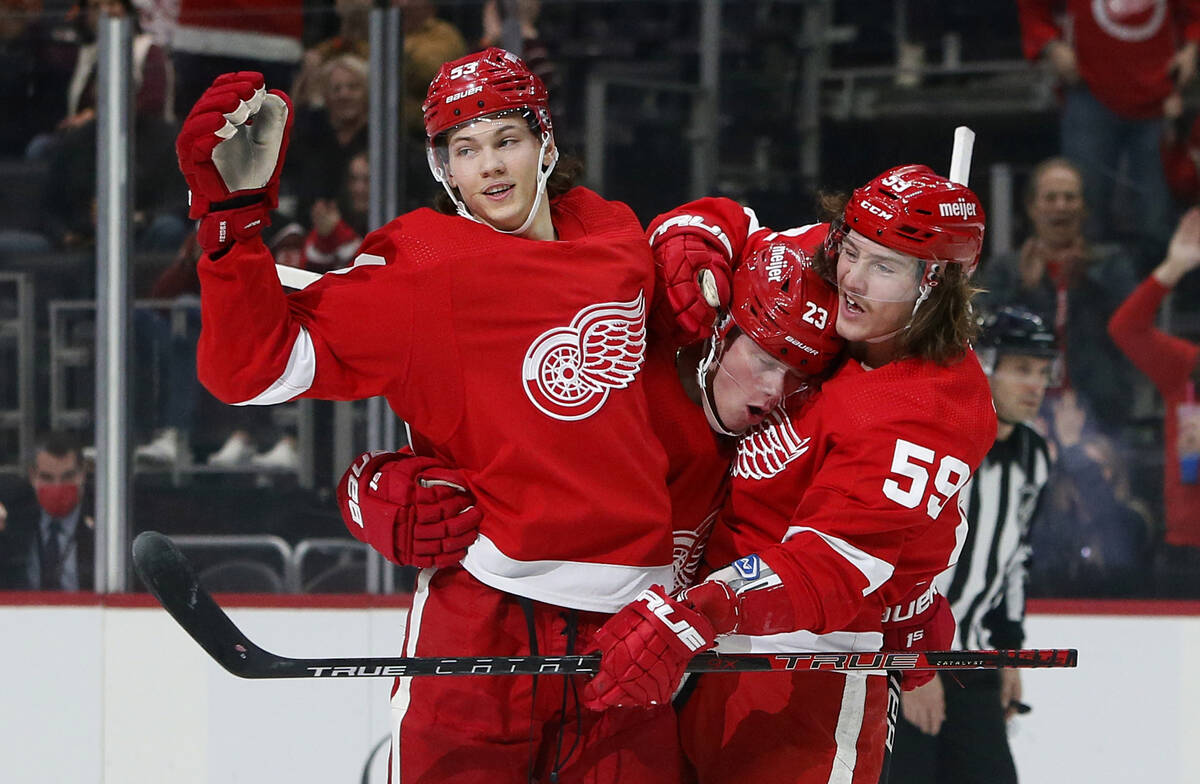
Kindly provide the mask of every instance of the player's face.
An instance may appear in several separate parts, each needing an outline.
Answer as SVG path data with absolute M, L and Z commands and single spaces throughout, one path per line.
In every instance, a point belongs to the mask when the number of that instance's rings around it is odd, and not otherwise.
M 1081 179 L 1074 170 L 1061 166 L 1051 166 L 1040 175 L 1028 208 L 1028 212 L 1036 237 L 1052 247 L 1062 247 L 1072 244 L 1081 236 L 1084 216 L 1084 205 Z
M 867 341 L 893 334 L 909 323 L 919 291 L 919 283 L 924 270 L 923 262 L 873 241 L 851 230 L 842 242 L 837 265 L 837 280 L 839 291 L 839 303 L 836 325 L 838 334 L 850 342 Z
M 511 231 L 520 227 L 528 216 L 536 196 L 541 142 L 531 131 L 523 117 L 515 115 L 481 119 L 451 133 L 447 147 L 449 184 L 456 189 L 471 214 L 502 230 Z
M 733 432 L 742 432 L 758 424 L 788 395 L 798 390 L 804 381 L 798 373 L 769 354 L 743 334 L 738 334 L 727 348 L 718 365 L 712 383 L 713 397 L 718 415 L 725 426 Z
M 1006 423 L 1015 423 L 1033 420 L 1036 416 L 1052 377 L 1053 360 L 1049 358 L 1017 354 L 1006 354 L 998 357 L 995 368 L 990 377 L 993 398 L 999 420 Z

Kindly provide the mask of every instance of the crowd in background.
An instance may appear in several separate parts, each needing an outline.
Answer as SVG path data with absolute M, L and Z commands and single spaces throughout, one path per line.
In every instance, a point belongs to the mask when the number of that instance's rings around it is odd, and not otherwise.
M 1062 349 L 1062 379 L 1048 393 L 1034 426 L 1050 444 L 1053 472 L 1030 531 L 1032 596 L 1200 596 L 1200 407 L 1195 396 L 1200 280 L 1200 215 L 1187 211 L 1200 194 L 1200 139 L 1192 96 L 1200 25 L 1187 2 L 1145 3 L 1111 11 L 1113 29 L 1150 31 L 1140 38 L 1115 34 L 1103 24 L 1076 24 L 1068 36 L 1051 2 L 985 3 L 1013 35 L 988 38 L 991 53 L 1049 69 L 1059 97 L 1054 117 L 1041 117 L 1052 143 L 1028 145 L 1036 153 L 1007 157 L 1025 186 L 1014 206 L 1021 227 L 1011 253 L 985 253 L 978 274 L 981 312 L 1019 304 L 1052 325 Z M 5 215 L 0 215 L 0 269 L 28 269 L 40 258 L 74 266 L 78 278 L 94 277 L 97 24 L 102 14 L 130 16 L 136 26 L 132 46 L 135 138 L 134 243 L 139 259 L 135 297 L 182 303 L 181 312 L 139 308 L 134 319 L 137 465 L 145 469 L 197 465 L 243 472 L 252 523 L 287 538 L 343 535 L 326 482 L 307 492 L 288 479 L 300 468 L 295 416 L 219 406 L 195 382 L 195 344 L 199 330 L 197 249 L 172 145 L 179 121 L 214 75 L 230 70 L 258 70 L 293 98 L 295 121 L 277 212 L 264 236 L 280 263 L 322 273 L 349 265 L 368 228 L 368 16 L 372 0 L 201 2 L 197 0 L 0 0 L 0 164 Z M 404 210 L 428 203 L 435 186 L 425 167 L 419 104 L 439 64 L 504 39 L 506 11 L 515 10 L 525 58 L 552 89 L 572 64 L 575 78 L 616 55 L 684 80 L 694 73 L 695 18 L 677 3 L 572 4 L 493 0 L 473 4 L 398 0 L 404 24 Z M 88 430 L 48 434 L 0 486 L 0 587 L 88 588 L 91 518 L 85 479 Z M 641 172 L 649 156 L 671 165 L 685 140 L 673 103 L 646 97 L 618 131 L 617 191 L 642 188 L 630 202 L 644 220 L 673 205 L 674 187 Z M 969 41 L 971 17 L 949 9 L 932 35 L 925 4 L 911 3 L 910 38 L 884 55 L 898 66 L 893 90 L 923 90 L 922 64 L 960 34 Z M 724 15 L 740 47 L 729 58 L 734 66 L 770 73 L 782 51 L 769 14 L 796 11 L 786 3 L 756 3 L 754 12 Z M 141 510 L 176 509 L 189 490 L 211 494 L 200 473 L 184 486 L 146 480 L 135 499 Z M 876 170 L 902 160 L 848 161 L 855 133 L 827 143 L 827 186 L 856 181 L 855 164 Z M 779 193 L 752 206 L 788 215 L 779 224 L 798 225 L 815 219 L 812 193 Z M 722 148 L 763 149 L 736 136 L 763 121 L 721 108 Z M 583 113 L 574 104 L 553 109 L 567 147 L 583 138 Z M 671 43 L 651 52 L 634 35 L 622 37 L 622 21 L 641 12 L 651 35 Z M 173 525 L 180 532 L 217 532 L 198 511 Z M 729 176 L 716 183 L 726 195 L 754 195 L 754 188 Z M 333 428 L 329 410 L 316 407 L 317 443 Z M 981 150 L 1004 131 L 975 121 Z M 88 296 L 90 291 L 54 283 L 46 287 L 59 296 Z M 897 154 L 946 168 L 923 148 Z M 38 411 L 38 430 L 50 431 L 47 412 Z M 862 57 L 873 57 L 865 23 Z M 38 570 L 40 557 L 67 568 Z M 839 22 L 855 15 L 835 2 Z M 1171 11 L 1167 21 L 1152 18 L 1161 5 Z M 888 15 L 887 3 L 865 5 Z

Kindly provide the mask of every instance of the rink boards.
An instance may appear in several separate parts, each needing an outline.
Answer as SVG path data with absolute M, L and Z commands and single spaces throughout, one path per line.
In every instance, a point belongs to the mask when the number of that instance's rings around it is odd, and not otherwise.
M 0 594 L 0 663 L 4 670 L 0 718 L 0 750 L 5 784 L 43 784 L 52 780 L 109 784 L 358 781 L 373 747 L 388 734 L 388 681 L 242 681 L 226 673 L 196 646 L 162 610 L 142 596 L 97 597 L 90 595 Z M 1027 624 L 1027 646 L 1079 648 L 1079 669 L 1024 672 L 1025 698 L 1034 711 L 1013 721 L 1010 732 L 1022 784 L 1056 784 L 1062 780 L 1200 782 L 1200 668 L 1200 602 L 1036 602 Z M 323 607 L 311 608 L 312 598 L 246 597 L 221 597 L 233 620 L 264 647 L 289 656 L 395 655 L 399 650 L 406 610 L 401 602 L 357 597 L 322 597 Z M 385 781 L 381 753 L 373 760 L 371 782 Z

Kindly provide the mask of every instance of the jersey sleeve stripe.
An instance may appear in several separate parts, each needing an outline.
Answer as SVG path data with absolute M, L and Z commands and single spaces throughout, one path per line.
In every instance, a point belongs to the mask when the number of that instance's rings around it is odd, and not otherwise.
M 300 327 L 283 374 L 265 390 L 253 398 L 234 404 L 239 406 L 258 405 L 272 405 L 288 401 L 300 395 L 311 388 L 315 375 L 316 363 L 315 350 L 311 337 L 306 329 Z
M 786 542 L 798 535 L 806 532 L 814 534 L 824 541 L 831 549 L 846 560 L 866 577 L 869 585 L 862 591 L 865 597 L 876 590 L 888 580 L 894 572 L 894 566 L 850 544 L 844 540 L 806 526 L 790 526 L 781 540 Z

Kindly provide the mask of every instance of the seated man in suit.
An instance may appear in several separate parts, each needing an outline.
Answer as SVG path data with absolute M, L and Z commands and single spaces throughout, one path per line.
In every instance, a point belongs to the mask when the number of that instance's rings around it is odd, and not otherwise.
M 50 433 L 38 441 L 28 466 L 28 487 L 0 487 L 0 504 L 4 509 L 2 527 L 3 544 L 0 548 L 0 587 L 22 590 L 92 590 L 94 586 L 94 523 L 92 517 L 84 512 L 84 488 L 87 473 L 78 442 L 65 433 Z

